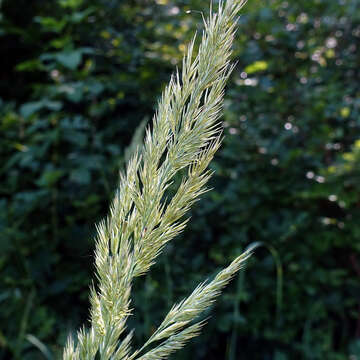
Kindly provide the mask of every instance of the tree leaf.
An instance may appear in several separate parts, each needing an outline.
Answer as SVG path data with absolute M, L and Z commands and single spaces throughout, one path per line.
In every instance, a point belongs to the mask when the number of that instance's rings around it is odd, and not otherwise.
M 75 70 L 78 67 L 82 60 L 82 52 L 78 50 L 73 50 L 75 51 L 69 51 L 58 53 L 56 56 L 57 61 L 62 65 L 67 68 L 71 70 Z

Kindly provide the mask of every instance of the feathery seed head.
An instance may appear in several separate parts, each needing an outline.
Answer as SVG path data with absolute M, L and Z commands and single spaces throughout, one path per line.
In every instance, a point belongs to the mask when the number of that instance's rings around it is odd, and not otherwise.
M 91 326 L 89 330 L 81 329 L 78 333 L 76 346 L 70 337 L 63 354 L 63 360 L 95 359 L 99 355 L 101 359 L 124 360 L 140 359 L 145 360 L 166 359 L 174 351 L 181 348 L 191 338 L 197 335 L 204 323 L 190 323 L 213 303 L 224 287 L 244 264 L 252 251 L 247 251 L 236 259 L 210 282 L 199 285 L 190 296 L 174 306 L 157 329 L 140 350 L 130 352 L 131 333 L 120 342 L 120 338 L 126 329 L 126 320 L 131 313 L 130 304 L 130 295 L 134 278 L 147 272 L 167 243 L 184 230 L 188 220 L 183 216 L 207 189 L 206 185 L 211 175 L 208 166 L 221 143 L 221 127 L 219 120 L 222 110 L 225 85 L 233 67 L 230 63 L 231 47 L 236 28 L 236 16 L 245 2 L 241 0 L 219 1 L 217 14 L 211 11 L 205 22 L 198 53 L 194 55 L 195 35 L 183 59 L 181 72 L 177 71 L 162 94 L 151 128 L 146 129 L 144 144 L 130 159 L 125 173 L 120 175 L 120 181 L 107 219 L 98 225 L 95 255 L 96 276 L 98 280 L 97 288 L 92 287 L 90 293 L 90 310 Z M 173 197 L 164 202 L 176 174 L 183 169 L 185 174 Z M 155 341 L 159 345 L 149 349 Z

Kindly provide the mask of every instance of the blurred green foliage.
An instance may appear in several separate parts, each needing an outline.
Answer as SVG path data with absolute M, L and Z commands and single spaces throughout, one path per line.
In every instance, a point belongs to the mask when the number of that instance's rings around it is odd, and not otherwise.
M 209 274 L 223 267 L 251 242 L 260 241 L 264 243 L 246 272 L 240 275 L 216 306 L 202 336 L 173 358 L 180 359 L 337 359 L 360 358 L 360 142 L 360 7 L 357 0 L 267 1 L 252 0 L 246 6 L 240 19 L 235 48 L 235 59 L 238 63 L 228 88 L 225 110 L 225 142 L 213 166 L 216 172 L 212 182 L 213 188 L 192 211 L 192 219 L 186 232 L 170 246 L 150 275 L 136 283 L 132 324 L 136 329 L 136 341 L 140 343 L 148 336 L 172 303 L 185 295 Z M 0 17 L 0 274 L 0 359 L 46 359 L 58 357 L 68 333 L 77 329 L 87 319 L 88 289 L 92 275 L 94 223 L 105 216 L 117 179 L 118 169 L 124 167 L 125 151 L 138 124 L 152 116 L 157 98 L 175 66 L 179 65 L 186 44 L 196 29 L 201 31 L 201 13 L 185 11 L 208 9 L 208 0 L 110 0 L 54 0 L 50 1 L 2 0 Z

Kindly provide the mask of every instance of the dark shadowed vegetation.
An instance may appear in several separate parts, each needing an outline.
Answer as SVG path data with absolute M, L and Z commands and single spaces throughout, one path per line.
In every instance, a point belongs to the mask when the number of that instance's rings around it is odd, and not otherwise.
M 250 0 L 243 10 L 234 49 L 237 63 L 227 89 L 224 118 L 225 141 L 212 166 L 215 173 L 211 181 L 212 190 L 193 208 L 188 229 L 168 247 L 151 273 L 135 286 L 133 304 L 137 315 L 130 319 L 140 345 L 152 332 L 172 304 L 186 295 L 211 272 L 215 274 L 251 243 L 261 241 L 263 245 L 213 309 L 212 319 L 199 337 L 173 359 L 219 360 L 360 359 L 360 6 L 357 0 L 330 0 L 266 1 Z M 105 216 L 116 185 L 118 171 L 126 162 L 132 137 L 139 125 L 152 117 L 157 100 L 175 66 L 181 66 L 181 59 L 194 30 L 201 32 L 201 13 L 197 12 L 208 8 L 208 0 L 87 0 L 53 0 L 49 1 L 1 0 L 0 16 L 0 359 L 46 359 L 59 358 L 68 333 L 76 330 L 88 317 L 88 292 L 93 272 L 94 224 Z

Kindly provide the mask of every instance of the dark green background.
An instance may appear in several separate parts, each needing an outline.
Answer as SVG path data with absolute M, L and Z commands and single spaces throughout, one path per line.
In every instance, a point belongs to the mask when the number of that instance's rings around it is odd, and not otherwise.
M 129 324 L 136 329 L 136 344 L 148 337 L 173 303 L 188 294 L 196 285 L 225 266 L 248 245 L 256 241 L 264 242 L 247 267 L 233 282 L 216 305 L 201 336 L 176 355 L 173 359 L 252 359 L 256 360 L 317 359 L 360 359 L 360 117 L 360 6 L 358 0 L 323 0 L 265 1 L 251 0 L 243 10 L 234 48 L 234 60 L 238 62 L 227 88 L 224 117 L 225 141 L 211 168 L 216 171 L 210 185 L 214 188 L 192 210 L 190 224 L 182 236 L 173 241 L 147 277 L 138 279 L 133 294 L 134 314 Z M 201 32 L 201 13 L 186 10 L 208 11 L 208 0 L 2 0 L 0 17 L 0 359 L 42 359 L 59 358 L 68 333 L 77 329 L 88 319 L 88 288 L 93 275 L 94 224 L 105 216 L 116 185 L 118 170 L 124 167 L 126 149 L 135 130 L 142 120 L 151 119 L 158 98 L 172 71 L 180 65 L 185 46 L 196 29 Z M 47 344 L 43 350 L 36 342 Z

